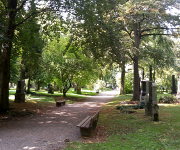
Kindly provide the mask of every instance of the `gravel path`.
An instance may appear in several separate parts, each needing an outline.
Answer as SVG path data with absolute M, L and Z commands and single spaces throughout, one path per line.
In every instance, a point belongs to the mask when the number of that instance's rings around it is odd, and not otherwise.
M 109 101 L 117 94 L 114 90 L 110 92 L 106 92 L 102 93 L 97 96 L 88 97 L 84 102 L 78 102 L 61 107 L 54 107 L 49 108 L 46 112 L 40 115 L 35 115 L 30 117 L 26 117 L 21 119 L 12 120 L 0 122 L 0 150 L 57 150 L 62 149 L 65 145 L 64 139 L 68 139 L 71 141 L 75 141 L 81 139 L 79 128 L 75 127 L 79 122 L 89 114 L 91 114 L 99 109 L 104 104 Z

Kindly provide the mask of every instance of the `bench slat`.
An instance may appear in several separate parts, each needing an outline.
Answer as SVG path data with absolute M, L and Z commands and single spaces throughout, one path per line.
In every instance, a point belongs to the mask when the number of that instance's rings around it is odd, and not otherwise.
M 92 118 L 90 117 L 83 123 L 85 124 L 82 124 L 81 128 L 89 128 L 91 126 L 92 122 Z
M 91 116 L 88 116 L 80 122 L 77 126 L 77 127 L 81 127 L 90 117 L 91 119 Z
M 77 126 L 78 127 L 80 127 L 81 135 L 84 136 L 89 136 L 93 133 L 91 132 L 94 131 L 97 125 L 98 120 L 99 116 L 99 111 L 97 111 L 97 112 L 90 116 L 88 116 L 80 122 Z
M 99 116 L 99 112 L 96 112 L 92 117 L 93 119 L 97 119 Z

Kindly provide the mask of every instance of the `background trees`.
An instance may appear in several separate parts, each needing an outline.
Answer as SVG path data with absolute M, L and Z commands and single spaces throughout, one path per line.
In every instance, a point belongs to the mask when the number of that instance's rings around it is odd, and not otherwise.
M 69 90 L 72 85 L 73 81 L 76 85 L 79 93 L 81 87 L 92 80 L 96 77 L 95 75 L 96 65 L 91 58 L 86 58 L 84 54 L 82 54 L 82 51 L 80 47 L 73 42 L 71 41 L 71 37 L 67 36 L 63 36 L 59 39 L 55 39 L 50 42 L 49 43 L 45 48 L 44 52 L 43 53 L 43 59 L 45 64 L 48 69 L 49 73 L 49 78 L 51 82 L 55 81 L 59 81 L 56 84 L 61 90 L 62 88 L 63 96 L 66 96 L 67 91 Z
M 164 37 L 171 35 L 178 36 L 178 31 L 179 19 L 178 15 L 170 13 L 167 10 L 175 6 L 177 2 L 172 0 L 164 1 L 160 0 L 156 1 L 138 0 L 140 1 L 129 0 L 131 1 L 117 0 L 113 1 L 103 0 L 99 1 L 95 0 L 59 1 L 54 0 L 48 1 L 22 0 L 10 0 L 6 1 L 0 0 L 0 13 L 2 17 L 0 19 L 0 58 L 0 110 L 5 111 L 9 108 L 8 93 L 8 85 L 10 81 L 10 76 L 12 82 L 19 80 L 27 79 L 32 80 L 37 83 L 38 87 L 42 83 L 46 84 L 51 83 L 58 85 L 59 89 L 63 90 L 64 96 L 73 83 L 78 89 L 88 83 L 96 80 L 102 67 L 107 67 L 107 65 L 118 64 L 121 69 L 121 93 L 124 93 L 125 86 L 125 65 L 132 62 L 134 66 L 133 89 L 133 100 L 139 100 L 139 84 L 140 80 L 139 71 L 139 67 L 143 67 L 146 71 L 148 65 L 152 66 L 154 70 L 154 81 L 155 79 L 155 73 L 164 68 L 173 66 L 174 54 L 172 51 L 173 45 L 170 39 Z M 114 78 L 108 78 L 109 82 L 115 82 Z M 115 76 L 111 74 L 112 67 L 108 75 Z

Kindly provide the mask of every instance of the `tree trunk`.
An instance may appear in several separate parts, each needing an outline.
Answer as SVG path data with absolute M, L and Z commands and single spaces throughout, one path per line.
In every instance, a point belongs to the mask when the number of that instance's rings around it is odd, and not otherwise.
M 152 81 L 153 79 L 152 66 L 150 64 L 149 69 L 149 81 Z
M 27 88 L 27 94 L 30 94 L 32 92 L 30 91 L 31 85 L 31 81 L 29 77 Z
M 64 89 L 63 90 L 63 97 L 67 97 L 66 96 L 67 91 Z
M 142 76 L 142 80 L 146 79 L 145 78 L 145 74 L 144 69 L 143 67 Z
M 122 70 L 121 75 L 121 82 L 120 91 L 120 95 L 126 94 L 125 93 L 125 62 L 123 61 L 121 68 L 121 72 Z
M 36 82 L 36 91 L 39 91 L 40 89 L 40 82 L 38 82 L 40 81 Z
M 133 57 L 134 69 L 134 74 L 133 89 L 133 100 L 135 101 L 139 101 L 140 99 L 140 85 L 139 70 L 139 50 L 141 39 L 141 35 L 139 25 L 140 24 L 136 23 L 133 25 L 134 37 L 134 51 L 136 51 Z
M 134 56 L 134 79 L 133 84 L 134 82 L 133 87 L 133 100 L 135 101 L 139 101 L 140 99 L 140 87 L 139 74 L 138 59 L 138 57 L 136 56 Z
M 15 25 L 15 21 L 17 4 L 17 0 L 8 0 L 8 6 L 7 4 L 8 13 L 7 24 L 7 28 L 4 34 L 4 40 L 2 43 L 1 49 L 0 68 L 1 68 L 0 73 L 0 112 L 6 112 L 9 108 L 9 90 L 10 72 L 10 61 L 12 45 L 12 41 L 14 37 Z
M 156 71 L 154 67 L 153 78 L 154 83 L 156 80 Z
M 77 88 L 76 91 L 77 89 L 77 94 L 82 94 L 81 90 L 81 86 L 77 84 Z
M 77 92 L 77 84 L 74 84 L 74 92 Z
M 16 90 L 15 99 L 15 103 L 24 103 L 25 101 L 25 80 L 22 80 L 18 81 Z

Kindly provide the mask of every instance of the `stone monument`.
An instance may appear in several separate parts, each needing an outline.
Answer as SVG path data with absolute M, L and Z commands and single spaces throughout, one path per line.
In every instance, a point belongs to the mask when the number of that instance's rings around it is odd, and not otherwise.
M 157 87 L 155 83 L 153 83 L 152 86 L 152 117 L 153 121 L 159 121 L 159 108 L 157 98 Z
M 177 83 L 177 96 L 176 94 L 177 99 L 180 99 L 180 74 L 178 74 Z
M 21 103 L 25 102 L 25 80 L 20 80 L 19 82 L 18 80 L 17 89 L 16 87 L 15 101 L 17 103 Z

